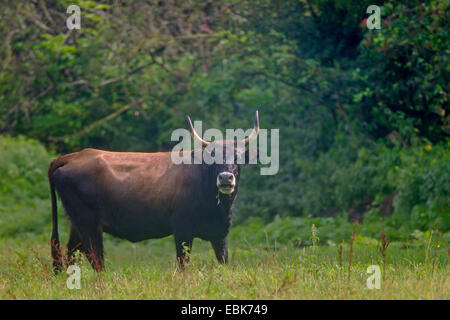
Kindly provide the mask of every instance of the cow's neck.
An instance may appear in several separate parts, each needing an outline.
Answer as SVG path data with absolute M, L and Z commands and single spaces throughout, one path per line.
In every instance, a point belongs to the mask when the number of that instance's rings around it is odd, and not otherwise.
M 224 213 L 224 214 L 228 214 L 230 212 L 235 196 L 235 192 L 234 192 L 231 194 L 224 194 L 220 192 L 218 192 L 218 198 L 216 194 L 216 204 L 220 211 Z
M 230 215 L 233 202 L 237 192 L 237 185 L 235 191 L 231 194 L 224 194 L 218 191 L 215 181 L 215 176 L 212 180 L 210 174 L 212 173 L 208 170 L 203 171 L 205 175 L 204 179 L 209 182 L 205 184 L 204 194 L 207 194 L 208 200 L 207 200 L 211 205 L 213 210 L 218 210 L 221 214 L 226 215 Z

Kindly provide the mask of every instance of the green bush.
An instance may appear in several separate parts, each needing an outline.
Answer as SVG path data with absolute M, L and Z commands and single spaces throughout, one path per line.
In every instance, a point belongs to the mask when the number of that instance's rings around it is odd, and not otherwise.
M 51 220 L 50 197 L 49 186 L 47 178 L 47 169 L 52 157 L 38 141 L 21 137 L 14 138 L 6 136 L 0 136 L 0 232 L 0 237 L 11 236 L 18 236 L 25 232 L 32 232 L 39 233 L 51 230 L 48 227 Z
M 400 160 L 400 166 L 392 166 L 387 176 L 390 183 L 395 186 L 397 193 L 395 200 L 395 205 L 396 213 L 404 217 L 405 221 L 418 229 L 425 230 L 430 229 L 439 224 L 441 229 L 445 231 L 450 230 L 450 157 L 449 147 L 450 141 L 443 143 L 433 146 L 429 145 L 425 146 L 418 146 L 404 150 L 399 154 Z

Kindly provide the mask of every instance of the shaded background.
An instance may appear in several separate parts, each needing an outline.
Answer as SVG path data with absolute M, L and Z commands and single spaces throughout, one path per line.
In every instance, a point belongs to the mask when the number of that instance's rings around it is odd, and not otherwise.
M 344 221 L 355 219 L 366 224 L 366 233 L 378 233 L 379 227 L 371 231 L 369 222 L 385 218 L 390 238 L 407 238 L 416 232 L 438 228 L 447 234 L 450 229 L 449 76 L 449 2 L 443 0 L 423 1 L 349 1 L 337 0 L 269 1 L 262 0 L 216 1 L 34 1 L 0 1 L 0 236 L 15 236 L 28 232 L 49 232 L 50 204 L 46 170 L 51 157 L 89 147 L 120 151 L 167 151 L 171 149 L 170 134 L 175 128 L 186 127 L 186 116 L 203 121 L 204 128 L 251 128 L 255 110 L 259 109 L 261 128 L 280 128 L 280 172 L 274 176 L 260 176 L 258 166 L 248 166 L 243 170 L 240 190 L 235 207 L 235 224 L 269 225 L 282 236 L 296 238 L 295 232 L 309 221 L 323 227 L 330 239 L 339 240 L 343 234 L 332 236 Z M 365 25 L 367 7 L 373 4 L 382 6 L 382 28 L 370 31 Z M 72 3 L 81 7 L 81 30 L 68 31 L 66 9 Z

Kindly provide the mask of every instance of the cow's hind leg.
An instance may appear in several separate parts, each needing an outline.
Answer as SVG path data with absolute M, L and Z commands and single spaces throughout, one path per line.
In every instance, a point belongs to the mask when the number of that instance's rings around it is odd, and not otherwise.
M 72 182 L 75 181 L 69 174 L 59 170 L 54 172 L 53 177 L 55 181 L 56 189 L 59 194 L 67 215 L 73 227 L 79 233 L 71 232 L 71 238 L 68 245 L 69 250 L 76 251 L 75 247 L 78 243 L 78 240 L 81 240 L 81 248 L 95 270 L 99 271 L 103 269 L 104 265 L 103 258 L 103 234 L 100 219 L 102 210 L 97 201 L 94 201 L 95 197 L 90 198 L 82 195 L 95 195 L 95 190 L 92 190 L 93 186 L 86 181 L 82 184 Z
M 68 245 L 68 255 L 71 257 L 74 252 L 77 248 L 81 249 L 95 270 L 99 271 L 103 270 L 104 265 L 103 258 L 103 232 L 98 218 L 99 214 L 98 210 L 93 210 L 77 197 L 72 195 L 69 202 L 66 198 L 61 198 L 72 225 L 70 237 Z
M 67 264 L 70 265 L 74 264 L 74 258 L 73 256 L 76 251 L 83 251 L 82 245 L 82 241 L 79 233 L 73 224 L 71 224 L 71 226 L 69 240 L 67 244 Z
M 104 268 L 103 245 L 103 232 L 101 226 L 96 224 L 91 226 L 80 229 L 80 235 L 82 241 L 83 251 L 94 269 L 94 270 L 98 271 L 102 271 Z

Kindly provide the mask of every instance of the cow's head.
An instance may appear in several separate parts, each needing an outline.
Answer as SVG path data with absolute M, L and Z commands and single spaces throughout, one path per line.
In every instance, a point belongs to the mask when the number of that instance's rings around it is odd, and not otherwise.
M 198 135 L 193 126 L 191 120 L 188 115 L 188 120 L 191 132 L 195 140 L 199 141 L 212 158 L 216 157 L 215 150 L 222 150 L 222 154 L 218 156 L 224 159 L 220 164 L 216 163 L 208 165 L 208 169 L 211 170 L 211 174 L 216 178 L 216 185 L 219 191 L 224 194 L 232 194 L 236 189 L 237 184 L 239 180 L 239 165 L 248 163 L 250 158 L 256 156 L 256 152 L 253 153 L 245 148 L 258 136 L 259 130 L 259 120 L 258 111 L 256 111 L 256 116 L 253 130 L 248 137 L 240 141 L 234 140 L 225 140 L 210 142 L 203 139 Z

